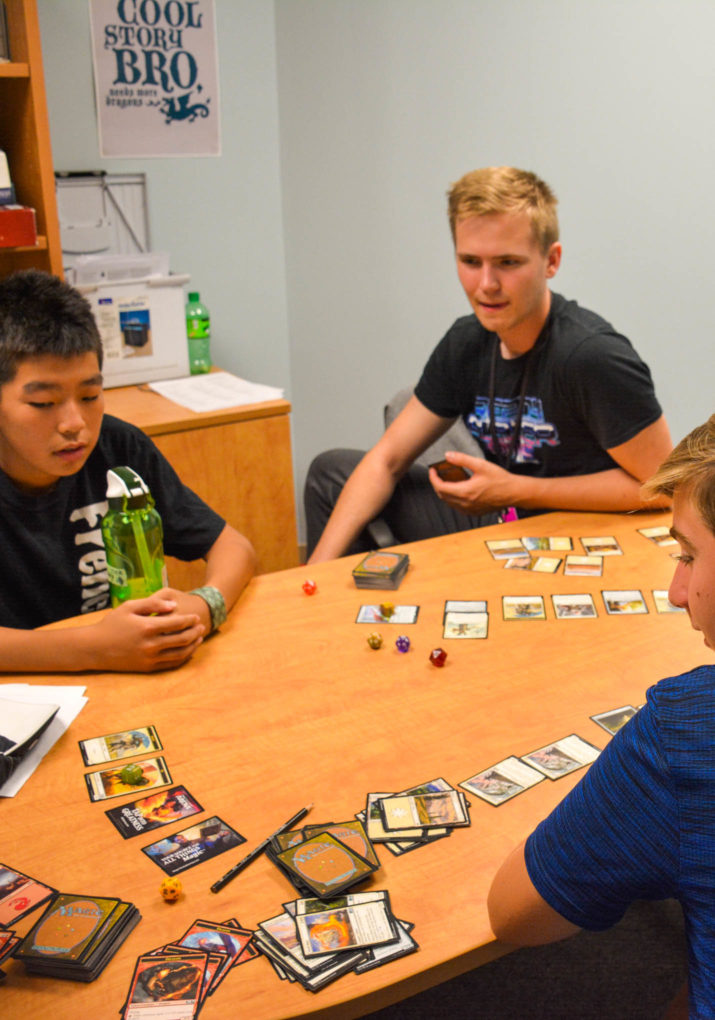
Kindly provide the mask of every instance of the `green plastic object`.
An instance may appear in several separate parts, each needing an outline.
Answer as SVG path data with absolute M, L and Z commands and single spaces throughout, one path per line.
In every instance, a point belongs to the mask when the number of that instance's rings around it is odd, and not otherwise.
M 145 597 L 167 585 L 163 548 L 163 531 L 162 522 L 150 492 L 142 478 L 130 467 L 122 466 L 107 471 L 107 494 L 109 509 L 102 521 L 101 531 L 105 548 L 112 606 L 116 607 L 127 600 Z
M 210 319 L 210 314 L 207 307 L 201 303 L 199 292 L 189 292 L 185 310 L 190 370 L 191 374 L 201 374 L 209 372 L 212 366 L 210 350 L 210 336 L 211 332 Z

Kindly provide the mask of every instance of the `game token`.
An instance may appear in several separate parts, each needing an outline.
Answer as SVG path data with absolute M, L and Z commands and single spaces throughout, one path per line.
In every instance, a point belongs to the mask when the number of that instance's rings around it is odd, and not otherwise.
M 138 785 L 142 784 L 144 777 L 143 769 L 139 764 L 133 763 L 125 766 L 121 769 L 119 778 L 124 783 L 128 785 Z
M 380 604 L 379 608 L 381 613 L 384 618 L 388 619 L 393 616 L 395 611 L 395 607 L 393 603 L 389 602 L 385 602 Z
M 395 643 L 396 647 L 399 652 L 404 653 L 408 652 L 410 647 L 410 641 L 408 637 L 402 635 L 397 638 Z
M 304 582 L 302 586 L 303 591 L 307 595 L 313 595 L 317 590 L 317 585 L 315 581 L 309 579 Z
M 442 648 L 435 648 L 430 653 L 429 659 L 432 664 L 437 667 L 443 667 L 448 654 Z
M 382 635 L 378 632 L 371 632 L 367 638 L 367 642 L 370 647 L 375 650 L 381 648 L 383 641 Z
M 163 899 L 167 902 L 173 902 L 178 899 L 182 892 L 182 883 L 177 877 L 167 877 L 162 882 L 160 886 L 160 892 Z

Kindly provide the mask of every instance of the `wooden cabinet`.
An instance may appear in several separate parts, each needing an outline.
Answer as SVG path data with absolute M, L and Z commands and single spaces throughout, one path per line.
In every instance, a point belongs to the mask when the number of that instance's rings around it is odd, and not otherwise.
M 178 405 L 143 386 L 133 386 L 106 390 L 105 395 L 106 412 L 130 422 L 150 436 L 186 484 L 251 541 L 258 555 L 258 572 L 262 573 L 297 566 L 298 558 L 290 435 L 290 403 L 282 399 L 214 412 L 195 413 Z M 185 564 L 168 558 L 170 584 L 183 589 L 199 584 L 203 575 L 203 563 Z
M 18 203 L 35 208 L 38 238 L 36 247 L 0 248 L 0 276 L 22 269 L 36 268 L 62 276 L 62 255 L 55 192 L 54 171 L 51 150 L 38 17 L 35 0 L 5 0 L 12 62 L 0 64 L 0 148 L 6 153 Z

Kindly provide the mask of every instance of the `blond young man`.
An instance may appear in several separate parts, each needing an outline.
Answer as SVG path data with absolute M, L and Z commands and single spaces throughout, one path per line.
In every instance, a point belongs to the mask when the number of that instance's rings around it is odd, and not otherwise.
M 370 452 L 331 451 L 316 458 L 309 471 L 305 495 L 310 561 L 315 562 L 372 547 L 364 528 L 380 514 L 402 542 L 488 524 L 510 507 L 519 517 L 550 509 L 624 511 L 641 507 L 640 486 L 672 448 L 668 427 L 654 392 L 649 371 L 628 342 L 603 319 L 548 289 L 561 261 L 555 195 L 535 174 L 510 167 L 489 167 L 466 174 L 449 191 L 449 215 L 458 275 L 473 313 L 456 321 L 430 357 L 412 398 Z M 444 482 L 435 471 L 414 467 L 412 462 L 461 416 L 485 457 L 449 452 L 446 460 L 467 470 L 468 479 Z
M 491 926 L 499 939 L 515 945 L 536 945 L 562 939 L 583 928 L 601 930 L 617 922 L 634 899 L 678 898 L 684 910 L 689 954 L 690 1018 L 715 1017 L 715 774 L 715 666 L 711 664 L 661 681 L 648 690 L 646 706 L 615 736 L 579 784 L 521 846 L 515 849 L 496 875 L 488 899 Z M 701 632 L 707 649 L 715 650 L 715 415 L 682 440 L 643 489 L 646 496 L 673 500 L 673 525 L 670 531 L 681 547 L 669 592 L 670 602 L 686 610 L 693 628 Z M 668 1016 L 682 1015 L 674 1007 Z
M 79 293 L 55 277 L 34 270 L 0 279 L 0 541 L 3 553 L 0 574 L 0 671 L 55 672 L 87 670 L 150 671 L 178 667 L 190 658 L 207 635 L 223 621 L 256 568 L 251 544 L 186 487 L 149 438 L 133 426 L 104 414 L 101 340 L 89 305 Z M 109 586 L 100 522 L 107 509 L 106 470 L 123 464 L 137 471 L 149 486 L 163 520 L 165 552 L 185 560 L 206 559 L 204 586 L 188 593 L 167 587 L 147 598 L 127 602 L 86 626 L 39 631 L 32 628 L 109 607 Z

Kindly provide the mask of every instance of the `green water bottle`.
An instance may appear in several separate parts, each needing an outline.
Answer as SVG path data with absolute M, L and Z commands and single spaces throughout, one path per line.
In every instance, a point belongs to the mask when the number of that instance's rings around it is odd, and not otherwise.
M 210 315 L 208 309 L 200 300 L 200 293 L 191 291 L 188 295 L 188 301 L 185 308 L 189 354 L 190 374 L 201 374 L 209 372 L 212 366 L 210 351 Z
M 107 471 L 107 494 L 109 509 L 102 521 L 101 529 L 105 548 L 112 606 L 115 607 L 130 599 L 143 598 L 167 585 L 163 549 L 163 531 L 162 522 L 150 492 L 142 478 L 129 467 L 121 466 Z

